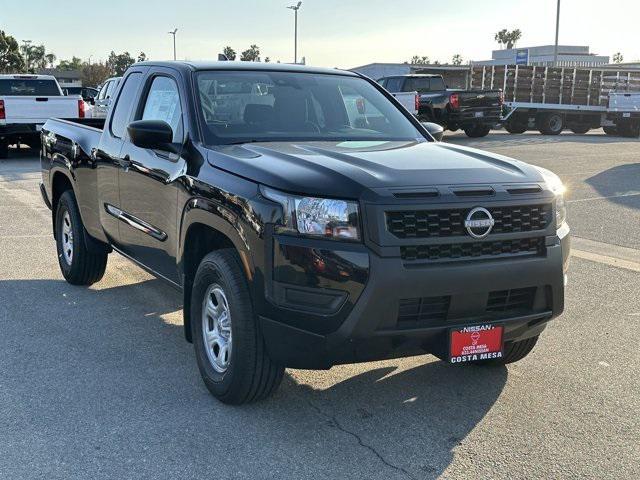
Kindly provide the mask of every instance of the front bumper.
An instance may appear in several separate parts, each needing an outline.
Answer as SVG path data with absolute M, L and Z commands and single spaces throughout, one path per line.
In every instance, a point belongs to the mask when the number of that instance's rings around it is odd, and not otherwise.
M 352 287 L 348 300 L 343 303 L 349 312 L 336 329 L 326 332 L 305 328 L 302 322 L 292 323 L 273 316 L 261 315 L 260 320 L 267 348 L 274 361 L 291 368 L 326 369 L 333 365 L 402 357 L 427 353 L 446 359 L 450 329 L 468 325 L 493 323 L 504 325 L 504 341 L 511 342 L 541 334 L 549 320 L 562 313 L 564 306 L 564 286 L 570 248 L 568 230 L 565 225 L 554 237 L 548 237 L 544 255 L 517 259 L 475 260 L 434 264 L 407 265 L 399 258 L 382 257 L 364 247 L 368 254 L 368 281 L 355 300 L 359 291 Z M 448 311 L 445 318 L 420 324 L 414 328 L 399 324 L 399 312 L 402 301 L 435 297 L 448 298 Z M 487 304 L 491 292 L 511 291 L 515 289 L 533 289 L 536 293 L 530 310 L 523 311 L 488 312 Z

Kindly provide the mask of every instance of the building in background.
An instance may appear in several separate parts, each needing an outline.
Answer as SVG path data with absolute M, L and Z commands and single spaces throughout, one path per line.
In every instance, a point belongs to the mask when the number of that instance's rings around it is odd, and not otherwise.
M 554 66 L 554 45 L 547 45 L 533 47 L 493 50 L 491 60 L 472 61 L 472 65 L 516 65 L 545 66 L 549 67 Z M 588 46 L 581 46 L 559 45 L 557 67 L 576 67 L 591 68 L 605 65 L 610 62 L 609 56 L 592 54 Z
M 44 75 L 50 75 L 54 76 L 60 85 L 62 89 L 70 87 L 82 87 L 81 71 L 77 70 L 69 70 L 47 69 L 41 69 L 37 71 L 37 74 Z

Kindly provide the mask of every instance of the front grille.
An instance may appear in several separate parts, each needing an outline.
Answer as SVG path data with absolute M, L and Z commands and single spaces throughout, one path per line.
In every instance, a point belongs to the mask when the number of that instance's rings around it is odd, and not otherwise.
M 486 312 L 497 312 L 514 314 L 520 312 L 528 312 L 532 310 L 537 287 L 525 288 L 490 292 L 488 298 Z
M 406 261 L 425 260 L 435 261 L 442 260 L 452 260 L 472 258 L 477 259 L 505 256 L 538 255 L 544 253 L 545 242 L 543 237 L 527 238 L 513 240 L 447 244 L 431 245 L 407 246 L 401 247 L 401 258 Z
M 465 219 L 471 209 L 446 209 L 444 210 L 423 210 L 386 212 L 386 221 L 388 231 L 398 238 L 420 238 L 462 236 L 467 234 L 464 224 Z M 552 219 L 552 204 L 535 205 L 500 207 L 487 207 L 495 221 L 492 233 L 508 233 L 537 231 L 546 229 Z
M 451 298 L 450 296 L 442 296 L 438 297 L 429 297 L 406 299 L 400 300 L 397 324 L 398 328 L 414 328 L 426 326 L 437 325 L 446 320 Z

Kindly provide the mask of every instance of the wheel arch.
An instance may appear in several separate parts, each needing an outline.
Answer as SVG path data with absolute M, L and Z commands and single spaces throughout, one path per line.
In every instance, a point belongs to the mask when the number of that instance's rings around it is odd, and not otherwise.
M 247 242 L 241 233 L 242 229 L 237 227 L 240 223 L 239 218 L 229 210 L 206 199 L 198 198 L 189 201 L 183 212 L 180 231 L 180 240 L 178 248 L 178 270 L 182 280 L 183 290 L 183 307 L 184 333 L 187 341 L 192 342 L 191 329 L 191 294 L 194 278 L 198 267 L 202 259 L 209 253 L 213 251 L 226 248 L 233 249 L 238 253 L 245 271 L 246 277 L 250 284 L 253 277 L 254 267 Z
M 73 191 L 75 196 L 74 181 L 64 169 L 55 169 L 51 175 L 51 198 L 52 226 L 54 238 L 56 238 L 55 219 L 57 210 L 57 206 L 60 198 L 65 191 L 69 190 Z

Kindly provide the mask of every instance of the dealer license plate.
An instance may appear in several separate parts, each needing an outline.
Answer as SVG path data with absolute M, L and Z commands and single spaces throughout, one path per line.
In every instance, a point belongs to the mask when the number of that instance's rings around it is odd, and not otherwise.
M 459 329 L 454 329 L 450 331 L 450 350 L 449 355 L 450 363 L 461 363 L 495 359 L 502 358 L 503 354 L 503 326 L 487 324 L 483 325 L 470 326 Z
M 476 112 L 475 113 L 475 117 L 482 117 L 484 116 L 484 112 L 480 111 Z

